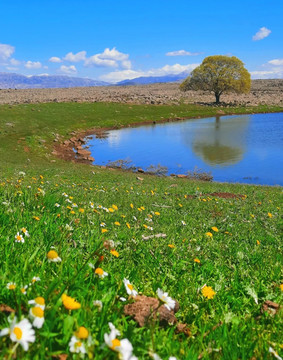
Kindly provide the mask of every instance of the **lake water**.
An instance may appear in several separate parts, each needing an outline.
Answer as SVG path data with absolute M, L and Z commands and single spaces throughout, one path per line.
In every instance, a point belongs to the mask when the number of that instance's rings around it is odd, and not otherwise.
M 172 123 L 167 123 L 108 131 L 103 139 L 94 137 L 86 142 L 95 160 L 94 164 L 104 165 L 117 160 L 131 160 L 133 165 L 145 170 L 151 165 L 160 165 L 168 167 L 168 174 L 184 174 L 196 168 L 206 172 L 211 172 L 214 181 L 227 182 L 234 182 L 273 185 L 283 185 L 283 113 L 274 113 L 270 114 L 238 115 L 185 120 Z

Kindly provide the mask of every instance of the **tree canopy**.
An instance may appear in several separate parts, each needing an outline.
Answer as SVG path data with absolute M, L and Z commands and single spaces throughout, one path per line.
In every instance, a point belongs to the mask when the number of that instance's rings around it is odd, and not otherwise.
M 185 91 L 190 90 L 205 90 L 214 92 L 216 99 L 216 103 L 219 103 L 221 94 L 225 92 L 248 93 L 250 90 L 251 82 L 250 73 L 246 70 L 242 61 L 234 56 L 231 57 L 227 56 L 217 55 L 207 57 L 203 60 L 202 64 L 193 70 L 191 74 L 180 86 L 181 90 Z

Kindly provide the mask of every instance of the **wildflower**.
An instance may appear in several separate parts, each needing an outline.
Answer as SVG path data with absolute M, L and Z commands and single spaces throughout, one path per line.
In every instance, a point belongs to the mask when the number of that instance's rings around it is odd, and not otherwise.
M 33 284 L 36 282 L 42 280 L 38 277 L 34 276 L 31 281 L 32 285 Z
M 104 340 L 106 344 L 110 349 L 119 353 L 119 355 L 120 359 L 124 360 L 128 360 L 133 359 L 132 355 L 133 347 L 129 340 L 125 338 L 125 339 L 120 340 L 116 337 L 120 335 L 120 333 L 115 327 L 112 323 L 109 323 L 110 331 L 111 329 L 110 334 L 104 334 Z
M 173 244 L 168 244 L 168 247 L 173 248 L 175 248 L 175 245 Z
M 94 208 L 94 203 L 90 202 L 90 207 L 93 208 Z
M 117 206 L 113 204 L 112 207 L 113 209 L 117 211 L 118 209 L 118 207 Z
M 37 221 L 39 221 L 41 219 L 37 216 L 33 216 L 33 219 Z
M 86 351 L 84 343 L 79 339 L 75 336 L 72 336 L 71 341 L 70 339 L 69 346 L 70 352 L 75 353 L 79 353 L 86 354 Z
M 106 223 L 102 222 L 100 225 L 101 227 L 105 227 L 106 225 Z
M 78 207 L 78 206 L 75 202 L 74 204 L 73 202 L 72 207 Z
M 26 237 L 30 237 L 30 236 L 26 228 L 23 227 L 21 230 L 23 232 Z
M 108 230 L 103 228 L 102 230 L 101 228 L 101 233 L 105 233 L 109 231 Z
M 128 279 L 124 278 L 123 281 L 125 287 L 128 295 L 135 297 L 137 296 L 138 292 L 136 290 L 135 291 L 133 286 Z
M 42 297 L 35 297 L 37 298 L 28 301 L 29 304 L 34 305 L 37 307 L 40 307 L 43 311 L 45 308 L 45 299 Z
M 283 284 L 280 284 L 280 288 L 282 292 L 283 290 Z
M 200 261 L 197 257 L 196 259 L 195 257 L 194 262 L 199 263 L 200 263 Z
M 6 286 L 7 289 L 11 290 L 15 290 L 16 288 L 16 283 L 12 282 L 9 282 Z
M 21 344 L 21 345 L 25 351 L 27 351 L 29 347 L 29 343 L 31 343 L 35 342 L 35 332 L 32 328 L 32 326 L 30 322 L 26 319 L 21 320 L 18 324 L 16 319 L 15 317 L 10 326 L 10 328 L 4 328 L 4 329 L 0 331 L 0 336 L 10 335 L 10 339 L 14 342 Z
M 64 293 L 61 297 L 64 307 L 69 310 L 73 310 L 81 308 L 81 304 L 74 299 L 75 298 L 70 297 L 65 294 Z
M 114 209 L 110 207 L 108 210 L 109 212 L 113 213 L 114 211 Z
M 270 346 L 268 351 L 273 355 L 274 355 L 275 358 L 279 360 L 283 360 L 282 359 L 274 349 Z
M 114 249 L 110 250 L 110 252 L 113 256 L 118 257 L 119 257 L 119 253 L 115 250 Z
M 26 285 L 22 287 L 21 286 L 20 290 L 22 294 L 26 295 L 26 290 L 28 287 L 28 285 Z
M 206 232 L 205 235 L 209 237 L 213 237 L 213 234 L 210 232 Z
M 116 220 L 114 224 L 118 226 L 120 226 L 120 223 L 117 221 Z
M 127 300 L 127 299 L 123 297 L 119 297 L 119 300 L 123 302 L 126 302 Z
M 56 203 L 55 202 L 55 207 L 59 208 L 60 206 L 60 204 Z
M 88 266 L 93 269 L 95 268 L 94 264 L 93 263 L 89 263 Z
M 101 312 L 103 305 L 102 301 L 98 300 L 94 300 L 93 303 L 93 305 L 97 307 L 99 312 Z
M 165 307 L 169 310 L 174 309 L 175 305 L 175 300 L 174 300 L 170 297 L 169 297 L 167 292 L 163 292 L 159 287 L 157 290 L 157 295 L 161 301 L 165 303 Z
M 214 295 L 215 297 L 216 292 L 209 286 L 206 286 L 206 285 L 202 288 L 201 292 L 202 291 L 203 296 L 209 299 L 213 299 Z
M 89 335 L 89 332 L 85 327 L 81 326 L 75 333 L 74 335 L 79 339 L 87 339 Z
M 61 262 L 62 260 L 58 255 L 58 253 L 54 250 L 50 250 L 47 254 L 48 261 L 51 262 Z
M 44 322 L 44 311 L 41 307 L 37 306 L 35 306 L 30 309 L 29 314 L 30 317 L 33 321 L 32 325 L 36 328 L 38 328 L 38 329 L 42 327 Z
M 133 210 L 134 206 L 131 202 L 130 206 Z
M 211 229 L 215 232 L 218 232 L 219 231 L 217 227 L 213 226 Z
M 79 211 L 80 213 L 84 213 L 85 210 L 82 208 L 80 208 Z
M 109 275 L 108 274 L 108 273 L 104 271 L 102 270 L 104 269 L 98 268 L 95 269 L 95 274 L 99 276 L 99 278 L 103 278 Z
M 15 242 L 19 242 L 20 244 L 20 242 L 24 243 L 25 241 L 23 237 L 21 237 L 23 236 L 19 234 L 19 231 L 15 236 Z
M 256 240 L 257 245 L 261 245 L 260 244 L 259 240 Z
M 158 212 L 154 212 L 155 215 L 160 216 L 160 213 Z
M 272 214 L 268 212 L 268 217 L 271 218 L 274 216 Z
M 186 224 L 186 222 L 182 220 L 181 222 L 184 227 Z
M 131 226 L 130 225 L 127 221 L 126 225 L 130 230 Z

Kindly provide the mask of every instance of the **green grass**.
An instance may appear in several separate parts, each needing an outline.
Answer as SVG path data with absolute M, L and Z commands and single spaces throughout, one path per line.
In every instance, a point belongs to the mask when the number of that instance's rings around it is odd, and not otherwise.
M 77 360 L 80 356 L 70 354 L 68 343 L 79 326 L 85 326 L 89 331 L 93 342 L 88 346 L 88 356 L 97 359 L 116 359 L 117 355 L 104 344 L 104 334 L 109 332 L 108 322 L 112 322 L 121 332 L 119 339 L 128 338 L 134 348 L 133 353 L 140 359 L 149 359 L 149 352 L 157 353 L 163 360 L 172 356 L 183 359 L 272 359 L 273 355 L 268 352 L 270 346 L 282 355 L 282 308 L 274 315 L 261 311 L 264 301 L 269 300 L 282 304 L 282 204 L 282 188 L 276 187 L 210 183 L 146 176 L 142 182 L 132 173 L 110 170 L 65 162 L 50 155 L 55 132 L 65 140 L 71 131 L 93 127 L 124 126 L 131 123 L 174 117 L 212 116 L 219 108 L 188 106 L 134 106 L 114 104 L 41 104 L 39 105 L 0 106 L 1 173 L 0 178 L 0 303 L 11 307 L 18 318 L 27 317 L 31 306 L 27 301 L 40 295 L 46 300 L 45 321 L 41 329 L 36 329 L 36 340 L 26 353 L 6 336 L 0 338 L 1 358 L 47 359 L 64 354 Z M 191 335 L 176 334 L 174 325 L 162 327 L 157 323 L 150 322 L 147 326 L 139 328 L 134 320 L 123 314 L 124 305 L 134 300 L 128 298 L 123 282 L 124 277 L 128 279 L 140 293 L 154 298 L 159 287 L 180 303 L 180 310 L 175 314 L 179 322 L 188 324 Z M 65 309 L 61 300 L 61 293 L 66 293 L 82 304 L 80 309 L 70 311 Z M 63 261 L 55 263 L 47 262 L 47 253 L 53 246 Z M 205 299 L 200 289 L 205 283 L 217 292 L 213 299 Z M 232 112 L 280 111 L 280 108 L 223 109 Z M 15 243 L 15 236 L 25 226 L 30 234 L 23 243 Z M 120 257 L 113 256 L 102 244 L 111 238 Z M 96 277 L 89 262 L 109 273 L 103 280 Z M 227 192 L 240 195 L 236 198 L 228 199 L 212 196 L 212 192 Z M 8 327 L 8 315 L 0 308 L 0 329 Z M 19 288 L 30 283 L 34 275 L 42 279 L 29 287 L 25 296 Z M 166 234 L 165 238 L 142 239 L 147 236 L 160 233 Z M 101 300 L 103 304 L 101 313 L 93 304 L 93 300 Z M 16 282 L 16 290 L 7 290 L 7 282 Z M 128 299 L 126 303 L 119 301 L 120 296 Z M 115 209 L 111 213 L 99 207 Z M 211 228 L 217 226 L 218 233 Z

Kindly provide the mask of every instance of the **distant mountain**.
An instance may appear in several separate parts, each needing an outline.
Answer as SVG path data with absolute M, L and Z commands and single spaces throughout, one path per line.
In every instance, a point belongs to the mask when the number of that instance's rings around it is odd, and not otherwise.
M 119 86 L 124 85 L 143 85 L 155 83 L 177 82 L 186 78 L 191 73 L 189 72 L 181 72 L 183 73 L 176 74 L 172 74 L 164 76 L 150 77 L 139 77 L 134 79 L 124 80 L 117 83 L 115 84 Z
M 50 76 L 48 75 L 30 76 L 26 76 L 14 73 L 6 73 L 0 72 L 0 89 L 10 89 L 8 88 L 16 89 L 39 88 L 57 88 L 80 87 L 101 86 L 110 85 L 107 83 L 102 81 L 98 81 L 86 78 L 81 78 L 65 76 L 55 75 Z

